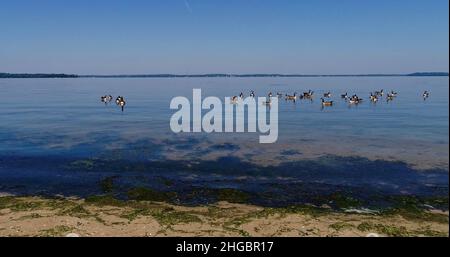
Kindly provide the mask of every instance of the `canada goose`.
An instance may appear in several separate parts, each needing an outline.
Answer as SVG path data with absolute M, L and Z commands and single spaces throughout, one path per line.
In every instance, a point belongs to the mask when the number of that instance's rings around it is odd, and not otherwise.
M 297 98 L 297 94 L 296 96 L 297 93 L 292 94 L 294 95 L 290 95 L 286 94 L 286 100 L 291 100 L 295 101 Z
M 254 98 L 255 96 L 255 94 L 253 90 L 252 90 L 250 94 L 250 97 Z
M 101 102 L 105 103 L 105 105 L 106 105 L 111 102 L 113 97 L 110 95 L 104 95 L 106 96 L 101 96 Z
M 378 96 L 383 96 L 384 94 L 384 89 L 379 90 L 381 91 L 375 91 L 375 95 Z
M 370 100 L 373 102 L 377 102 L 378 100 L 378 96 L 371 93 L 370 96 Z
M 314 95 L 314 91 L 309 90 L 308 92 L 303 92 L 303 98 L 310 99 L 312 99 Z
M 124 99 L 121 99 L 119 103 L 119 107 L 120 106 L 123 113 L 124 110 L 124 106 L 125 108 L 126 103 Z
M 354 95 L 353 96 L 349 98 L 349 103 L 352 104 L 358 104 L 363 101 L 363 99 L 358 97 L 356 94 Z
M 244 95 L 242 91 L 239 96 L 242 100 L 244 97 Z
M 326 98 L 330 98 L 331 96 L 331 92 L 326 92 L 328 93 L 324 93 L 324 97 Z
M 363 99 L 359 97 L 355 94 L 350 98 L 354 100 L 362 101 Z
M 314 91 L 309 90 L 308 92 L 304 92 L 303 95 L 304 98 L 309 98 L 309 99 L 313 97 L 314 93 Z
M 424 99 L 428 98 L 430 94 L 428 91 L 424 91 L 423 96 Z
M 390 98 L 391 100 L 397 96 L 395 93 L 396 92 L 392 92 L 387 94 L 387 98 Z
M 379 96 L 383 96 L 384 94 L 384 89 L 379 90 L 381 91 L 376 91 L 375 90 L 374 95 Z
M 392 93 L 387 93 L 386 100 L 388 102 L 392 101 L 396 97 L 396 93 L 392 91 L 390 92 Z
M 118 96 L 116 99 L 116 104 L 119 105 L 120 105 L 120 102 L 125 100 L 124 99 L 122 96 Z
M 356 99 L 350 98 L 348 102 L 350 103 L 348 104 L 359 104 L 360 102 Z
M 269 98 L 273 96 L 272 92 L 269 92 L 268 96 Z
M 341 98 L 343 99 L 347 99 L 348 95 L 347 91 L 345 94 L 341 94 Z
M 333 101 L 326 101 L 322 98 L 321 97 L 322 106 L 332 106 L 333 105 Z

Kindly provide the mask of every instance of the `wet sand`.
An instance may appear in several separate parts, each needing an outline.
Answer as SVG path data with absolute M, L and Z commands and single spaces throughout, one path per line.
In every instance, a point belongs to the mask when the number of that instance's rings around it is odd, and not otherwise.
M 74 233 L 82 237 L 107 237 L 122 236 L 145 237 L 186 236 L 261 236 L 316 237 L 333 236 L 365 237 L 370 235 L 395 237 L 416 236 L 434 237 L 438 236 L 449 237 L 448 211 L 429 210 L 417 212 L 403 211 L 384 213 L 371 212 L 367 210 L 349 210 L 343 212 L 333 211 L 327 206 L 301 206 L 282 208 L 267 208 L 246 204 L 235 204 L 222 201 L 212 204 L 194 207 L 181 206 L 161 202 L 139 201 L 121 201 L 105 196 L 85 199 L 73 198 L 50 198 L 3 196 L 0 199 L 0 236 L 40 236 L 59 237 Z

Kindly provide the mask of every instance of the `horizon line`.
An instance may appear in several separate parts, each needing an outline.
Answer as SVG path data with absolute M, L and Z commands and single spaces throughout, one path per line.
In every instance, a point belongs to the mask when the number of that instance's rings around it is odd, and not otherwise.
M 383 73 L 339 74 L 305 74 L 261 73 L 244 73 L 240 74 L 236 73 L 215 73 L 193 74 L 156 73 L 152 74 L 80 74 L 58 73 L 12 73 L 0 72 L 0 78 L 151 78 L 190 77 L 367 77 L 398 76 L 449 76 L 449 72 L 439 72 L 433 71 L 431 72 L 396 73 Z

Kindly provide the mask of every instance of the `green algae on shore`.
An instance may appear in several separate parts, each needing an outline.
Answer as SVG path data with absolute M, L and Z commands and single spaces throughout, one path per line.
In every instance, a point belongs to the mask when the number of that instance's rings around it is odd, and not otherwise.
M 111 195 L 91 196 L 85 200 L 78 199 L 25 197 L 0 197 L 0 218 L 10 215 L 15 218 L 7 222 L 28 223 L 54 217 L 54 219 L 62 218 L 62 222 L 51 228 L 40 229 L 35 235 L 42 236 L 61 236 L 70 232 L 81 232 L 76 224 L 81 224 L 85 221 L 94 222 L 105 228 L 135 226 L 135 222 L 142 219 L 152 219 L 159 224 L 158 235 L 171 235 L 178 233 L 185 233 L 182 228 L 191 230 L 197 235 L 213 233 L 218 229 L 226 234 L 244 236 L 253 236 L 263 232 L 273 236 L 286 234 L 293 235 L 298 231 L 298 235 L 320 235 L 324 233 L 331 236 L 344 235 L 360 235 L 371 232 L 387 236 L 401 237 L 406 236 L 426 236 L 433 237 L 448 236 L 448 229 L 448 214 L 438 214 L 447 217 L 447 223 L 440 223 L 443 221 L 427 215 L 412 218 L 391 213 L 383 213 L 370 215 L 362 214 L 349 214 L 331 209 L 327 207 L 303 206 L 292 206 L 281 208 L 267 208 L 248 205 L 220 203 L 206 206 L 186 207 L 155 201 L 118 200 Z M 293 222 L 295 221 L 310 227 L 300 231 Z M 262 224 L 279 222 L 280 224 L 267 227 Z M 76 218 L 74 222 L 64 223 L 70 217 Z M 277 232 L 266 232 L 273 227 Z M 424 211 L 433 215 L 437 214 Z M 315 224 L 316 228 L 310 225 Z M 196 228 L 201 229 L 196 232 Z
M 143 201 L 155 201 L 168 202 L 173 201 L 176 197 L 177 196 L 176 192 L 164 192 L 158 191 L 151 189 L 142 187 L 138 187 L 132 189 L 127 192 L 128 199 L 132 200 Z

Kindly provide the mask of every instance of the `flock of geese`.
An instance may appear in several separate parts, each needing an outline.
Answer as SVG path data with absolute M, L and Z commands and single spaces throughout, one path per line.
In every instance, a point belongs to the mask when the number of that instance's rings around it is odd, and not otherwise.
M 287 94 L 283 94 L 279 92 L 276 93 L 276 97 L 280 99 L 284 98 L 287 101 L 308 100 L 312 101 L 315 95 L 313 90 L 309 90 L 299 95 L 295 92 L 291 95 Z M 350 97 L 347 92 L 341 95 L 342 100 L 343 99 L 351 105 L 359 105 L 364 99 L 355 94 Z M 333 106 L 334 101 L 330 100 L 332 96 L 332 93 L 328 91 L 320 98 L 321 100 L 322 107 L 327 106 Z M 383 89 L 379 91 L 371 92 L 369 98 L 372 103 L 376 103 L 383 98 L 385 94 Z M 115 101 L 116 105 L 120 107 L 123 113 L 126 102 L 123 96 L 118 96 Z M 242 91 L 238 96 L 233 96 L 231 99 L 231 104 L 238 104 L 239 100 L 242 100 L 246 97 Z M 392 90 L 386 94 L 386 101 L 389 102 L 393 100 L 397 97 L 398 93 Z M 101 102 L 106 105 L 113 100 L 113 96 L 109 95 L 105 95 L 100 97 Z M 272 97 L 274 97 L 273 93 L 269 92 L 267 96 L 267 100 L 262 103 L 263 104 L 269 106 L 272 104 Z M 424 91 L 422 96 L 425 101 L 430 95 L 429 91 Z M 255 98 L 255 92 L 252 90 L 249 95 L 251 98 Z
M 120 107 L 121 107 L 122 113 L 124 110 L 124 108 L 126 104 L 126 102 L 123 96 L 118 96 L 115 101 L 116 105 Z M 110 95 L 105 95 L 100 97 L 101 102 L 102 102 L 106 105 L 112 101 L 113 99 L 114 98 Z
M 292 95 L 279 92 L 276 93 L 276 97 L 280 99 L 284 98 L 287 101 L 291 101 L 295 102 L 298 100 L 308 100 L 312 101 L 315 96 L 314 91 L 310 90 L 299 95 L 295 91 Z M 385 94 L 384 90 L 382 89 L 378 91 L 371 92 L 369 98 L 372 103 L 375 103 L 382 99 L 386 94 L 386 101 L 389 102 L 393 100 L 397 97 L 398 93 L 392 90 Z M 363 102 L 363 98 L 361 98 L 356 94 L 350 96 L 347 92 L 341 95 L 341 98 L 351 105 L 357 105 Z M 334 101 L 330 100 L 332 96 L 332 92 L 328 91 L 320 98 L 322 106 L 333 106 Z M 231 99 L 231 104 L 238 104 L 239 100 L 243 100 L 245 97 L 243 91 L 237 96 L 233 96 Z M 270 91 L 267 95 L 268 99 L 262 103 L 262 104 L 271 106 L 272 102 L 271 98 L 275 96 Z M 429 91 L 424 91 L 422 95 L 425 101 L 430 95 Z M 250 97 L 254 98 L 256 93 L 252 90 L 249 95 Z

